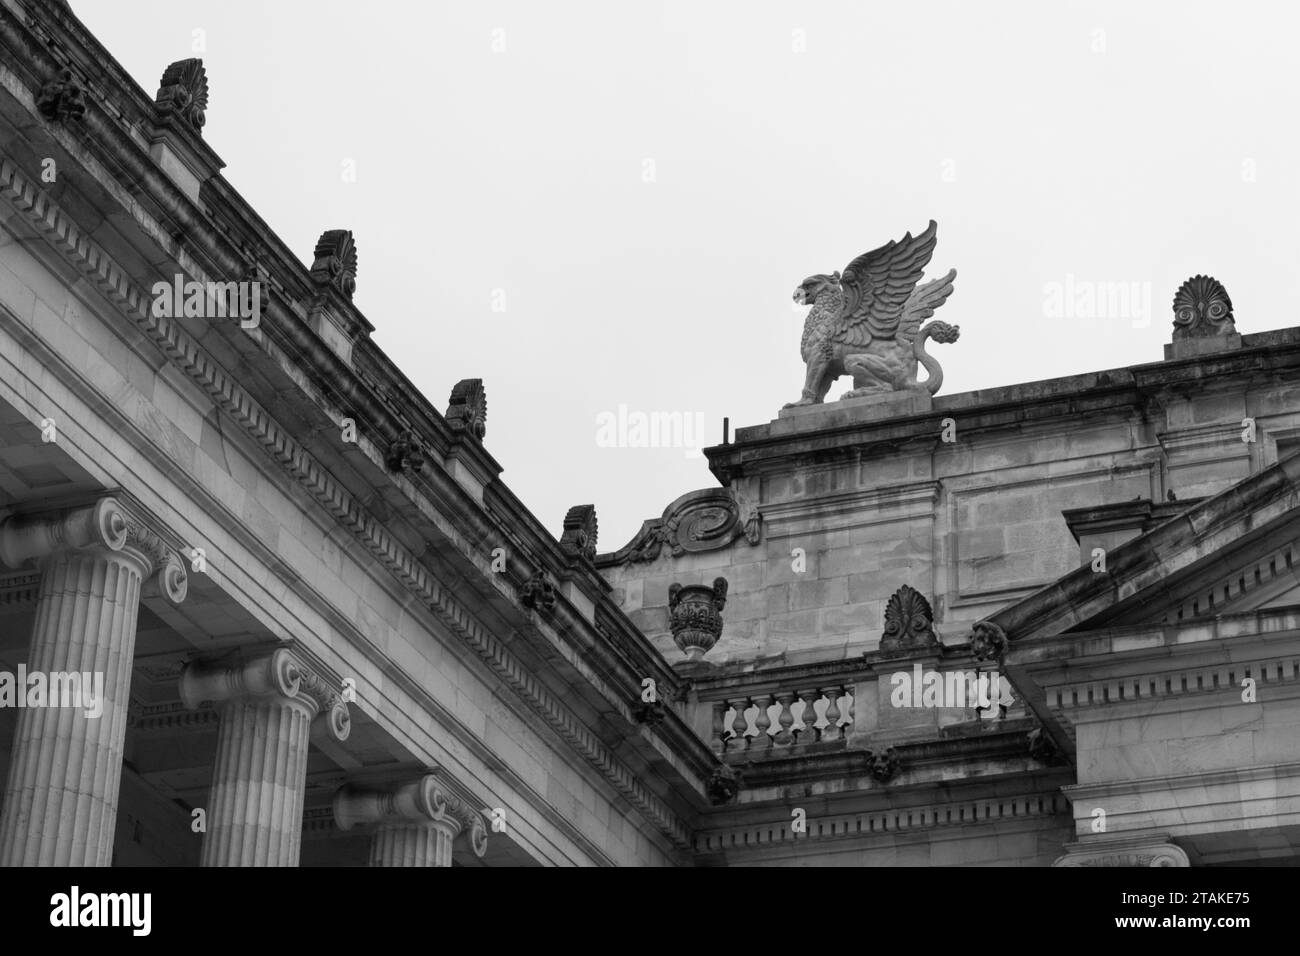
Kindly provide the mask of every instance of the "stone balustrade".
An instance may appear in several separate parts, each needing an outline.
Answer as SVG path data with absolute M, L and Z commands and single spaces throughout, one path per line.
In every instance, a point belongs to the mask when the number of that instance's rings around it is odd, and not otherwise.
M 844 739 L 855 718 L 855 701 L 852 684 L 837 684 L 827 686 L 784 690 L 753 695 L 743 694 L 712 702 L 714 749 L 725 754 L 746 751 L 760 752 L 777 748 L 802 747 Z

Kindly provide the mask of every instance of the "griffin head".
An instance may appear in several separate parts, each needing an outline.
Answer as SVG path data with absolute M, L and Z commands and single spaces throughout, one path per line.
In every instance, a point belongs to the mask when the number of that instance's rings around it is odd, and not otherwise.
M 840 273 L 837 271 L 829 275 L 825 274 L 819 274 L 808 277 L 797 287 L 793 294 L 793 299 L 795 303 L 802 305 L 815 303 L 818 297 L 826 291 L 839 291 Z

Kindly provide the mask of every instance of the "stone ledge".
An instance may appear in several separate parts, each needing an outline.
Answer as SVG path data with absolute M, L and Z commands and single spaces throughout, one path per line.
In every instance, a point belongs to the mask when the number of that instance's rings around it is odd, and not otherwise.
M 844 425 L 887 420 L 930 413 L 933 408 L 933 398 L 927 391 L 913 389 L 901 392 L 890 392 L 818 404 L 781 409 L 778 417 L 767 425 L 767 435 L 775 436 L 822 430 Z

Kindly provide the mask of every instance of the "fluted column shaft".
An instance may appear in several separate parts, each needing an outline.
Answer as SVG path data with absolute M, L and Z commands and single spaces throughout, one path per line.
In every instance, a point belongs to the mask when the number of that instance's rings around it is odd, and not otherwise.
M 108 866 L 111 862 L 141 584 L 158 570 L 160 592 L 177 604 L 184 599 L 188 582 L 177 554 L 115 499 L 108 496 L 89 506 L 32 517 L 11 517 L 0 525 L 0 564 L 16 568 L 36 560 L 43 569 L 26 672 L 46 685 L 46 701 L 29 701 L 19 712 L 0 821 L 0 865 Z M 17 694 L 27 696 L 28 687 L 16 687 Z
M 369 861 L 370 867 L 450 867 L 452 862 L 452 846 L 460 825 L 449 821 L 441 823 L 413 823 L 380 825 L 372 837 Z
M 201 859 L 202 866 L 296 866 L 299 860 L 311 725 L 317 714 L 327 714 L 329 729 L 339 741 L 347 738 L 350 725 L 346 705 L 332 686 L 287 647 L 255 655 L 234 666 L 191 663 L 181 676 L 181 697 L 191 710 L 206 700 L 221 704 L 218 742 Z
M 226 704 L 221 715 L 212 788 L 209 801 L 208 830 L 203 845 L 201 866 L 297 866 L 300 847 L 306 770 L 312 713 L 302 702 L 284 699 L 237 699 Z
M 82 706 L 26 707 L 20 710 L 0 823 L 0 866 L 107 866 L 111 862 L 140 589 L 147 567 L 133 555 L 99 549 L 64 552 L 51 559 L 42 575 L 27 672 L 102 674 L 103 710 L 98 717 L 88 716 Z

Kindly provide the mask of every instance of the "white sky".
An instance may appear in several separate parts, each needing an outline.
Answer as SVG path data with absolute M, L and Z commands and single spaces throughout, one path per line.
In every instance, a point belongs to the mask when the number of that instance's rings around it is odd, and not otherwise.
M 305 262 L 324 228 L 352 228 L 360 251 L 356 303 L 376 327 L 375 339 L 440 410 L 458 378 L 483 377 L 489 400 L 487 445 L 514 491 L 556 535 L 568 505 L 596 503 L 602 551 L 618 548 L 680 493 L 716 485 L 703 460 L 677 448 L 599 447 L 596 418 L 603 412 L 703 414 L 708 445 L 720 441 L 723 415 L 736 427 L 768 422 L 803 386 L 798 344 L 802 320 L 789 295 L 806 275 L 843 268 L 856 255 L 937 219 L 939 240 L 930 275 L 957 267 L 956 291 L 937 317 L 962 326 L 960 342 L 929 347 L 945 367 L 945 394 L 1158 360 L 1170 335 L 1170 299 L 1183 278 L 1206 271 L 1227 285 L 1241 333 L 1297 325 L 1298 198 L 1300 90 L 1292 57 L 1300 6 L 1259 3 L 1008 3 L 666 2 L 338 2 L 334 0 L 73 0 L 73 10 L 150 94 L 168 62 L 201 54 L 212 86 L 204 138 L 228 164 L 223 174 Z M 1149 282 L 1150 314 L 1062 319 L 1045 314 L 1046 283 Z M 355 160 L 356 182 L 342 182 L 343 160 Z M 193 52 L 194 29 L 205 30 L 206 51 Z M 504 290 L 506 312 L 493 312 L 494 290 Z

